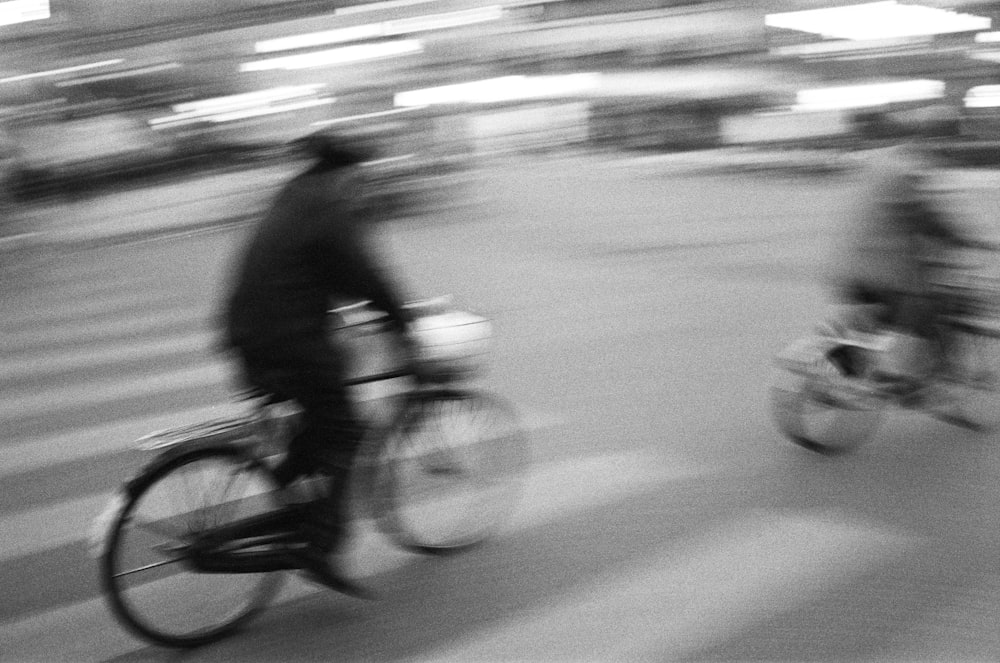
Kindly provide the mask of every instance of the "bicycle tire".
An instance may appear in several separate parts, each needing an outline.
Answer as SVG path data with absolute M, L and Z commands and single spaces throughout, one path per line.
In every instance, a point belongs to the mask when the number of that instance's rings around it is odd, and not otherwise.
M 439 388 L 413 393 L 382 440 L 376 490 L 384 506 L 381 521 L 385 532 L 401 547 L 423 553 L 442 553 L 466 549 L 482 542 L 503 527 L 514 512 L 520 492 L 520 480 L 529 461 L 528 437 L 511 405 L 494 395 L 474 390 Z
M 184 542 L 201 528 L 277 507 L 276 480 L 261 462 L 232 447 L 211 447 L 192 450 L 151 466 L 128 485 L 122 506 L 114 517 L 100 561 L 101 585 L 115 617 L 130 631 L 148 641 L 169 647 L 190 648 L 210 643 L 226 637 L 261 611 L 280 589 L 285 576 L 279 573 L 243 574 L 207 574 L 194 571 L 184 559 Z M 221 609 L 222 615 L 211 620 L 202 613 Z M 154 499 L 161 494 L 167 501 L 160 505 Z M 170 491 L 171 486 L 184 492 Z
M 833 361 L 828 353 L 816 355 L 813 361 L 816 374 L 804 374 L 780 369 L 772 384 L 770 393 L 772 415 L 780 431 L 792 442 L 808 450 L 824 454 L 839 454 L 853 451 L 867 442 L 873 437 L 882 418 L 881 408 L 873 402 L 827 402 L 821 396 L 815 385 L 823 383 L 825 377 L 845 377 L 842 369 Z

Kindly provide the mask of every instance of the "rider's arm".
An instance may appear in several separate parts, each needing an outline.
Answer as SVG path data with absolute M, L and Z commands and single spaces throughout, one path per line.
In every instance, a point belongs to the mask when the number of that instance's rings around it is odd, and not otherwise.
M 339 253 L 345 262 L 342 266 L 350 272 L 350 279 L 360 295 L 371 301 L 373 307 L 387 314 L 399 331 L 405 331 L 411 321 L 412 316 L 403 304 L 405 300 L 400 289 L 390 277 L 377 252 L 373 248 L 370 236 L 371 232 L 364 224 L 364 220 L 358 221 L 351 220 L 343 224 Z
M 378 221 L 365 196 L 364 182 L 352 173 L 338 176 L 335 194 L 324 200 L 316 211 L 325 218 L 318 224 L 319 257 L 322 269 L 328 279 L 331 291 L 370 301 L 372 306 L 387 315 L 405 345 L 408 341 L 407 332 L 412 321 L 412 313 L 404 306 L 405 298 L 401 289 L 390 275 L 388 266 L 375 247 L 373 228 Z
M 974 237 L 962 231 L 960 227 L 938 209 L 932 202 L 923 196 L 919 196 L 907 202 L 907 213 L 917 233 L 925 237 L 931 238 L 941 244 L 957 249 L 971 249 L 994 250 L 996 245 Z
M 377 253 L 371 246 L 368 237 L 370 233 L 362 224 L 349 224 L 353 227 L 350 233 L 353 238 L 348 245 L 352 248 L 353 259 L 351 264 L 356 282 L 364 296 L 369 300 L 374 308 L 387 314 L 396 333 L 396 340 L 409 369 L 418 380 L 424 380 L 423 367 L 419 360 L 420 356 L 419 346 L 413 333 L 412 326 L 414 318 L 409 309 L 404 306 L 404 299 L 395 283 L 388 275 Z

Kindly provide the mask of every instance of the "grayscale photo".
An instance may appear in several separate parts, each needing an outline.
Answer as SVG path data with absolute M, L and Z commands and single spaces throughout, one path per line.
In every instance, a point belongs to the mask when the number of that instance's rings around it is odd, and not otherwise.
M 12 663 L 734 663 L 1000 663 L 1000 0 L 0 0 L 0 661 Z

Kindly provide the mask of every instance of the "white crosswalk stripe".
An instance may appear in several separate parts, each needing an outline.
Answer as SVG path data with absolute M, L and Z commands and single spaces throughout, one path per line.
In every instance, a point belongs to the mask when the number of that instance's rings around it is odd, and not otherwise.
M 731 637 L 733 633 L 820 595 L 832 585 L 854 579 L 877 565 L 889 564 L 908 547 L 908 538 L 828 513 L 779 515 L 761 512 L 727 522 L 674 549 L 668 549 L 646 563 L 595 578 L 587 587 L 559 599 L 557 603 L 470 637 L 465 641 L 417 659 L 421 661 L 558 660 L 592 661 L 677 660 Z
M 0 401 L 0 418 L 44 415 L 66 404 L 88 407 L 95 407 L 127 397 L 134 398 L 140 396 L 154 398 L 161 393 L 197 387 L 216 387 L 223 393 L 232 375 L 231 369 L 220 361 L 211 364 L 179 369 L 161 373 L 153 378 L 142 376 L 125 379 L 112 377 L 102 381 L 88 383 L 83 390 L 79 385 L 70 385 L 47 389 L 43 392 L 20 395 Z
M 149 308 L 150 304 L 146 302 L 143 306 L 118 309 L 93 317 L 75 317 L 62 321 L 46 321 L 5 329 L 4 335 L 8 351 L 12 353 L 43 352 L 51 348 L 79 347 L 142 336 L 171 336 L 178 328 L 209 330 L 209 318 L 200 306 L 182 304 Z
M 141 360 L 152 357 L 167 356 L 185 357 L 208 354 L 212 344 L 217 342 L 215 334 L 197 330 L 168 337 L 112 339 L 105 338 L 91 344 L 84 353 L 79 347 L 18 354 L 8 357 L 0 368 L 0 381 L 9 384 L 46 374 L 62 374 L 110 365 L 114 363 Z
M 836 584 L 851 581 L 877 565 L 889 564 L 912 544 L 908 537 L 841 514 L 827 512 L 776 514 L 758 511 L 728 520 L 628 568 L 611 570 L 540 609 L 469 634 L 462 640 L 414 659 L 424 661 L 578 660 L 583 661 L 639 660 L 652 653 L 670 661 L 723 639 L 768 614 L 784 610 Z M 544 463 L 530 469 L 521 508 L 506 535 L 546 526 L 602 504 L 611 504 L 660 485 L 711 474 L 710 468 L 653 458 L 645 454 L 625 453 Z M 6 660 L 101 660 L 126 654 L 142 645 L 119 631 L 98 597 L 4 624 Z M 25 554 L 80 539 L 81 525 L 102 506 L 105 495 L 96 495 L 17 515 L 0 521 L 10 540 L 0 550 L 0 568 L 10 555 Z M 404 566 L 413 555 L 393 548 L 370 528 L 363 526 L 351 553 L 352 573 L 361 578 L 387 574 Z M 316 592 L 316 588 L 295 581 L 273 605 L 272 610 Z M 64 634 L 50 630 L 57 623 L 71 623 L 81 637 L 74 638 L 69 651 Z
M 2 328 L 15 343 L 21 335 L 31 336 L 40 333 L 45 333 L 44 329 L 58 326 L 67 331 L 71 331 L 96 320 L 108 321 L 112 320 L 117 324 L 127 324 L 130 314 L 141 311 L 148 311 L 151 307 L 158 311 L 165 311 L 174 302 L 178 300 L 177 296 L 169 294 L 154 296 L 144 292 L 133 292 L 117 293 L 109 297 L 76 296 L 51 304 L 44 305 L 36 304 L 26 308 L 16 308 L 17 315 L 4 321 Z
M 74 409 L 78 414 L 75 420 L 67 420 L 66 424 L 91 423 L 95 418 L 114 419 L 113 415 L 102 415 L 102 406 L 128 399 L 175 397 L 200 389 L 221 394 L 231 385 L 232 369 L 217 350 L 218 336 L 205 305 L 167 290 L 124 284 L 106 276 L 91 284 L 85 279 L 57 283 L 35 297 L 21 297 L 12 302 L 13 311 L 0 325 L 4 342 L 4 360 L 0 366 L 0 384 L 4 385 L 0 409 L 0 422 L 6 442 L 16 444 L 20 436 L 30 436 L 47 422 L 57 425 L 63 412 Z M 100 297 L 77 296 L 77 291 L 105 287 Z
M 689 477 L 705 472 L 705 468 L 677 464 L 667 467 L 640 454 L 621 454 L 548 463 L 532 468 L 527 478 L 522 510 L 511 527 L 512 532 L 540 526 L 597 504 L 614 501 L 631 491 L 640 491 L 660 482 Z M 12 537 L 0 549 L 0 567 L 10 555 L 32 552 L 80 539 L 87 534 L 81 527 L 103 506 L 105 495 L 97 495 L 64 503 L 52 508 L 34 510 L 2 520 L 2 529 Z M 115 627 L 100 600 L 91 599 L 81 603 L 63 607 L 43 615 L 31 615 L 18 621 L 0 626 L 7 632 L 6 653 L 13 660 L 41 659 L 47 656 L 63 657 L 63 638 L 47 632 L 46 625 L 57 619 L 71 620 L 75 627 L 87 632 L 86 624 L 101 632 Z M 401 566 L 412 554 L 392 549 L 369 527 L 362 526 L 351 555 L 355 565 L 352 572 L 361 577 L 387 573 Z M 135 640 L 113 636 L 109 638 L 93 638 L 89 649 L 76 651 L 86 660 L 97 660 L 125 653 L 136 647 Z M 317 590 L 309 585 L 295 584 L 282 597 L 281 601 L 290 601 Z M 42 527 L 44 532 L 40 537 L 35 527 Z M 554 420 L 550 415 L 539 419 Z

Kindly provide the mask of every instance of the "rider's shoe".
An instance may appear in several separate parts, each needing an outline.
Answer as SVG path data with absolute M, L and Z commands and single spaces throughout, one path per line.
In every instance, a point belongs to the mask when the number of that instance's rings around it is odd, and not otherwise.
M 939 382 L 930 389 L 925 402 L 921 405 L 921 409 L 934 418 L 945 423 L 977 433 L 990 433 L 990 427 L 982 422 L 977 422 L 964 412 L 959 398 L 954 395 L 946 382 Z
M 957 409 L 950 409 L 931 410 L 931 416 L 945 423 L 959 427 L 973 432 L 982 433 L 989 431 L 988 427 L 978 422 L 974 421 L 966 415 Z
M 331 554 L 316 546 L 308 545 L 295 553 L 296 561 L 300 564 L 304 576 L 307 580 L 355 598 L 369 600 L 374 600 L 374 596 L 367 590 L 350 580 L 344 577 L 331 561 Z

